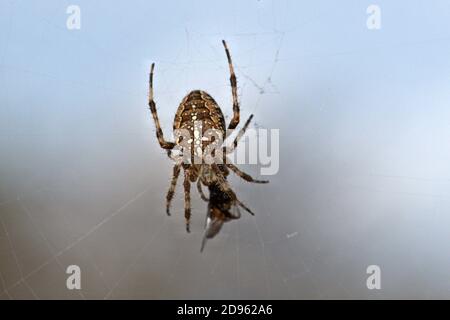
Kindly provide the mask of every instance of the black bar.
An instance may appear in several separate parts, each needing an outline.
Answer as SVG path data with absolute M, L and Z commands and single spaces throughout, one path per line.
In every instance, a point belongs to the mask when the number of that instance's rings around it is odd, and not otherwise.
M 375 300 L 273 300 L 159 300 L 133 301 L 129 300 L 113 301 L 90 301 L 0 301 L 0 307 L 3 313 L 9 311 L 17 317 L 21 312 L 46 315 L 59 309 L 58 314 L 62 320 L 68 315 L 85 318 L 92 315 L 105 316 L 122 316 L 128 319 L 235 319 L 312 319 L 323 316 L 330 316 L 334 318 L 340 316 L 357 315 L 360 320 L 369 317 L 376 317 L 382 320 L 396 312 L 404 317 L 410 314 L 416 316 L 420 311 L 430 316 L 431 312 L 443 311 L 445 315 L 450 306 L 449 301 Z

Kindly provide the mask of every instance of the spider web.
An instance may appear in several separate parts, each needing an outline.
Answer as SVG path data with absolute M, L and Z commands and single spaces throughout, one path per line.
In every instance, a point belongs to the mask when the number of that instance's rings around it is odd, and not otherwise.
M 207 90 L 215 93 L 228 118 L 230 113 L 226 106 L 230 105 L 231 94 L 228 81 L 227 66 L 219 39 L 225 38 L 229 41 L 238 80 L 242 117 L 253 112 L 257 118 L 262 105 L 266 108 L 265 98 L 281 94 L 276 82 L 276 72 L 280 64 L 290 60 L 280 58 L 286 33 L 277 26 L 276 10 L 272 10 L 272 25 L 269 31 L 210 34 L 184 28 L 185 42 L 180 45 L 174 60 L 158 59 L 155 73 L 157 105 L 166 135 L 171 121 L 171 112 L 163 113 L 163 106 L 177 104 L 182 96 L 200 76 L 194 74 L 206 66 L 208 70 L 217 71 L 222 75 L 220 79 L 207 84 Z M 308 233 L 281 227 L 273 239 L 267 240 L 267 228 L 275 222 L 273 215 L 259 207 L 257 218 L 243 216 L 239 221 L 226 225 L 220 236 L 208 244 L 207 256 L 196 256 L 208 266 L 203 270 L 212 285 L 221 286 L 231 277 L 233 285 L 227 290 L 215 288 L 200 292 L 195 290 L 179 293 L 173 290 L 173 286 L 180 278 L 180 267 L 195 258 L 181 249 L 176 250 L 175 258 L 169 260 L 170 266 L 167 275 L 157 274 L 162 278 L 161 295 L 154 295 L 151 282 L 146 289 L 153 293 L 139 295 L 138 297 L 196 297 L 255 297 L 255 293 L 262 298 L 285 297 L 293 298 L 298 296 L 289 284 L 292 280 L 300 279 L 310 272 L 309 261 L 300 259 L 298 264 L 294 263 L 295 272 L 276 262 L 274 252 L 280 247 L 292 246 L 293 241 Z M 14 199 L 3 202 L 0 206 L 15 204 L 25 213 L 33 228 L 45 244 L 51 255 L 29 272 L 23 273 L 16 249 L 3 222 L 3 228 L 17 267 L 20 273 L 18 280 L 9 285 L 5 283 L 4 275 L 0 274 L 3 291 L 7 298 L 14 298 L 9 293 L 23 283 L 34 298 L 40 299 L 38 292 L 28 282 L 55 261 L 61 273 L 66 270 L 61 258 L 67 256 L 64 260 L 77 264 L 77 254 L 71 255 L 71 250 L 77 247 L 89 246 L 89 240 L 104 229 L 121 215 L 125 215 L 134 205 L 143 206 L 150 190 L 163 194 L 168 186 L 163 185 L 149 186 L 136 190 L 116 208 L 105 214 L 103 218 L 88 228 L 63 248 L 56 248 L 34 218 L 33 207 L 28 206 L 21 200 L 28 197 L 27 192 L 36 192 L 43 188 L 52 194 L 58 187 L 49 185 L 24 192 Z M 168 224 L 175 223 L 175 219 L 161 219 L 160 225 L 142 242 L 135 244 L 138 248 L 111 280 L 104 277 L 105 273 L 92 256 L 87 259 L 94 271 L 90 277 L 100 278 L 105 289 L 102 294 L 93 296 L 97 298 L 129 298 L 134 296 L 124 288 L 136 282 L 135 276 L 152 258 L 158 259 L 157 245 L 162 242 L 157 240 L 164 235 L 168 240 L 175 231 L 177 241 L 184 241 L 185 236 L 177 230 L 182 230 L 182 202 L 173 203 L 174 215 L 178 220 L 172 229 Z M 33 77 L 40 77 L 89 89 L 94 88 L 104 95 L 124 94 L 145 99 L 148 90 L 122 90 L 91 82 L 87 78 L 82 81 L 63 79 L 51 73 L 8 65 L 3 60 L 2 68 Z M 247 201 L 254 205 L 264 198 L 267 191 L 234 179 L 233 184 L 242 195 L 254 188 L 253 196 Z M 107 51 L 87 34 L 78 39 L 69 32 L 67 36 L 81 42 L 96 54 L 109 55 Z M 65 28 L 40 15 L 39 19 L 45 27 L 61 32 L 66 32 Z M 193 216 L 204 216 L 204 204 L 194 200 Z M 210 58 L 203 60 L 196 58 L 200 52 L 197 48 L 210 48 Z M 116 64 L 133 64 L 128 57 L 119 54 L 120 58 L 112 58 Z M 14 12 L 29 10 L 21 3 L 11 2 Z M 240 50 L 234 50 L 230 43 L 251 43 Z M 254 253 L 260 267 L 248 267 L 255 262 L 249 260 L 248 255 Z M 223 261 L 233 261 L 230 270 L 234 270 L 234 275 L 228 273 Z M 317 15 L 296 27 L 304 27 L 318 19 Z M 184 250 L 192 253 L 192 243 L 201 243 L 190 240 Z M 84 299 L 92 296 L 84 294 L 85 289 L 74 293 Z M 267 127 L 262 120 L 257 120 L 253 127 Z M 245 290 L 249 285 L 248 280 L 255 281 L 250 292 Z M 264 14 L 276 5 L 272 2 L 265 10 Z M 265 231 L 260 226 L 260 220 L 264 221 Z M 262 51 L 266 53 L 262 58 L 257 58 Z M 53 16 L 57 15 L 59 9 L 55 9 Z M 156 200 L 163 204 L 163 197 Z M 160 166 L 168 166 L 162 160 Z M 259 269 L 253 277 L 253 269 Z M 200 230 L 195 236 L 202 236 Z M 246 56 L 246 62 L 240 61 Z M 319 291 L 317 297 L 323 296 Z M 273 288 L 274 282 L 278 288 Z
M 133 152 L 131 165 L 120 167 L 125 173 L 115 180 L 107 177 L 116 174 L 116 167 L 107 167 L 110 159 L 100 158 L 93 166 L 99 170 L 105 165 L 105 171 L 91 171 L 89 165 L 67 165 L 69 172 L 59 169 L 60 176 L 53 180 L 45 178 L 48 169 L 30 176 L 26 181 L 17 182 L 18 188 L 5 194 L 13 194 L 0 203 L 0 237 L 2 257 L 11 257 L 0 261 L 0 297 L 8 299 L 62 297 L 76 298 L 317 298 L 367 296 L 366 292 L 359 291 L 364 284 L 364 272 L 359 287 L 344 277 L 335 280 L 332 275 L 335 268 L 345 269 L 352 261 L 355 274 L 368 264 L 366 260 L 351 256 L 325 241 L 315 243 L 317 239 L 338 238 L 363 257 L 364 248 L 332 228 L 322 231 L 326 218 L 338 223 L 338 218 L 349 219 L 342 208 L 335 219 L 326 214 L 314 215 L 321 207 L 317 203 L 327 203 L 330 207 L 346 208 L 340 199 L 351 196 L 411 197 L 420 204 L 419 199 L 436 199 L 435 222 L 442 218 L 440 212 L 447 202 L 448 194 L 430 191 L 404 191 L 404 181 L 445 185 L 449 181 L 415 176 L 365 173 L 348 183 L 346 175 L 338 176 L 334 182 L 321 182 L 329 197 L 314 189 L 314 180 L 310 177 L 311 190 L 291 181 L 288 172 L 272 177 L 269 186 L 254 186 L 232 177 L 231 184 L 243 201 L 256 211 L 256 217 L 243 215 L 241 219 L 225 225 L 221 235 L 209 242 L 204 255 L 199 254 L 206 205 L 192 192 L 193 231 L 191 235 L 184 234 L 183 204 L 179 180 L 171 219 L 164 216 L 164 197 L 170 176 L 170 164 L 158 148 L 149 112 L 142 103 L 142 112 L 132 118 L 147 117 L 141 131 L 130 129 L 117 132 L 110 128 L 112 137 L 123 136 L 130 145 L 137 139 L 137 145 L 124 150 Z M 364 49 L 353 49 L 322 53 L 311 52 L 300 56 L 285 55 L 296 31 L 310 27 L 339 10 L 334 6 L 325 6 L 288 28 L 282 22 L 288 14 L 277 7 L 288 6 L 291 2 L 255 1 L 254 14 L 265 24 L 255 31 L 242 23 L 241 6 L 237 1 L 231 4 L 230 24 L 221 32 L 202 30 L 186 22 L 167 29 L 168 37 L 158 41 L 163 48 L 173 29 L 184 37 L 173 49 L 157 51 L 145 64 L 147 69 L 152 59 L 156 60 L 155 95 L 163 131 L 168 135 L 173 114 L 183 95 L 197 85 L 212 93 L 230 120 L 231 98 L 226 61 L 220 41 L 224 37 L 229 43 L 238 80 L 242 120 L 253 112 L 256 122 L 253 127 L 272 127 L 271 116 L 280 106 L 273 103 L 286 93 L 278 75 L 297 59 L 316 61 L 331 56 L 371 54 Z M 110 100 L 125 96 L 133 101 L 123 109 L 135 113 L 134 101 L 145 101 L 147 96 L 146 75 L 142 77 L 142 86 L 138 88 L 120 87 L 113 82 L 99 82 L 84 78 L 61 77 L 59 73 L 9 63 L 6 57 L 16 35 L 15 16 L 23 14 L 36 15 L 24 2 L 10 0 L 6 36 L 0 55 L 0 66 L 5 81 L 7 73 L 21 75 L 30 81 L 43 79 L 51 84 L 58 84 L 69 93 L 74 86 L 84 92 L 95 90 L 97 94 Z M 43 39 L 46 31 L 72 38 L 75 45 L 81 45 L 94 55 L 107 57 L 104 66 L 135 66 L 134 58 L 120 52 L 113 55 L 87 31 L 80 35 L 67 31 L 59 17 L 65 9 L 57 5 L 50 15 L 38 15 L 37 19 Z M 71 199 L 71 192 L 83 195 L 88 203 L 81 206 L 79 222 L 76 230 L 62 238 L 58 230 L 46 227 L 41 218 L 49 218 L 44 212 L 55 210 L 66 232 L 76 220 L 77 201 L 64 202 Z M 65 270 L 68 264 L 81 264 L 83 289 L 70 292 L 65 288 Z M 77 180 L 78 175 L 89 181 L 89 173 L 114 184 L 109 197 Z M 32 263 L 27 255 L 29 243 L 24 231 L 31 232 L 41 245 Z M 367 179 L 395 180 L 397 189 L 367 187 Z M 297 198 L 279 193 L 272 186 L 281 187 L 283 192 L 293 192 L 290 188 L 281 186 L 287 180 L 308 203 L 299 203 Z M 83 12 L 96 9 L 82 3 L 82 32 L 90 19 Z M 55 280 L 60 290 L 55 291 L 36 279 Z M 135 2 L 140 11 L 155 14 L 145 1 Z M 121 8 L 105 7 L 104 14 L 117 15 Z M 192 11 L 201 12 L 208 7 L 196 2 Z M 134 40 L 133 34 L 121 33 L 117 38 Z M 432 285 L 424 281 L 427 296 L 431 296 Z M 439 44 L 447 38 L 443 37 L 426 41 Z M 415 46 L 424 42 L 414 41 L 399 46 Z M 126 111 L 117 111 L 117 124 Z M 278 205 L 287 201 L 284 212 L 280 212 Z M 284 144 L 283 150 L 299 146 Z M 281 166 L 292 166 L 282 159 Z M 100 199 L 92 200 L 89 191 Z M 294 218 L 301 212 L 306 218 Z M 27 138 L 34 138 L 32 134 L 22 134 Z M 68 152 L 67 146 L 57 151 Z M 129 160 L 124 156 L 119 159 L 125 162 Z M 57 239 L 64 239 L 63 244 L 57 243 Z M 94 181 L 99 187 L 107 185 Z M 255 168 L 249 168 L 256 177 Z M 32 201 L 41 196 L 44 200 Z M 94 217 L 87 217 L 92 210 Z
M 23 284 L 35 299 L 41 298 L 30 284 L 29 279 L 40 273 L 55 261 L 61 273 L 65 272 L 65 265 L 60 258 L 75 247 L 80 246 L 91 236 L 100 230 L 113 219 L 117 216 L 124 213 L 133 203 L 140 201 L 149 190 L 148 186 L 137 192 L 115 210 L 112 211 L 69 244 L 59 249 L 51 242 L 44 231 L 36 221 L 33 208 L 26 204 L 22 199 L 27 199 L 29 192 L 39 192 L 43 190 L 51 194 L 55 187 L 47 185 L 27 190 L 11 199 L 0 203 L 2 209 L 9 205 L 14 206 L 25 215 L 32 228 L 43 242 L 51 256 L 30 271 L 24 272 L 19 259 L 19 254 L 8 229 L 14 230 L 14 226 L 7 227 L 0 216 L 2 228 L 19 274 L 19 278 L 8 286 L 2 273 L 0 273 L 0 280 L 3 287 L 3 292 L 7 298 L 13 298 L 10 293 Z M 186 62 L 174 61 L 160 61 L 161 68 L 157 74 L 163 84 L 170 67 L 178 72 L 193 65 L 202 65 L 206 63 L 216 63 L 220 61 L 222 71 L 227 71 L 223 55 L 222 48 L 217 48 L 217 44 L 207 41 L 207 45 L 215 51 L 220 58 L 195 61 L 193 49 L 199 43 L 211 37 L 211 35 L 194 33 L 185 28 L 186 40 L 181 51 L 187 51 L 190 59 Z M 242 69 L 242 64 L 235 63 L 238 72 L 244 76 L 240 80 L 240 97 L 244 88 L 251 87 L 258 89 L 261 97 L 271 90 L 276 91 L 275 85 L 271 81 L 276 68 L 277 61 L 282 42 L 283 33 L 276 31 L 271 32 L 235 34 L 230 35 L 231 39 L 260 38 L 265 39 L 278 38 L 278 48 L 273 53 L 273 60 L 268 75 L 260 82 L 255 80 Z M 129 262 L 117 278 L 116 282 L 105 285 L 108 289 L 103 298 L 110 298 L 127 276 L 155 244 L 155 240 L 165 228 L 166 218 L 159 229 L 153 233 Z M 86 79 L 80 82 L 60 78 L 48 72 L 42 72 L 6 64 L 3 53 L 1 67 L 11 72 L 18 72 L 31 77 L 44 77 L 56 81 L 88 88 L 94 88 L 106 94 L 116 89 L 107 88 L 97 84 L 91 83 Z M 231 246 L 230 240 L 234 238 L 236 266 L 236 276 L 238 295 L 241 285 L 239 265 L 241 250 L 239 227 L 234 227 L 233 235 L 225 232 L 221 240 Z M 267 278 L 267 264 L 265 256 L 264 242 L 260 231 L 256 222 L 254 226 L 258 231 L 258 238 L 264 257 L 265 278 L 264 283 L 268 298 L 270 295 L 270 284 Z M 158 93 L 163 105 L 165 96 L 175 100 L 181 98 L 170 91 L 171 86 L 166 83 L 162 89 L 159 85 Z M 53 21 L 43 16 L 39 16 L 44 29 L 50 28 L 62 33 L 66 31 L 63 26 L 56 25 Z M 10 2 L 11 13 L 18 14 L 25 12 L 32 13 L 22 2 Z M 104 50 L 86 35 L 82 40 L 86 46 L 100 54 L 107 54 Z M 221 259 L 228 249 L 222 248 L 211 266 L 210 274 L 216 274 L 221 263 Z M 262 98 L 258 98 L 251 108 L 251 112 L 256 112 Z M 228 91 L 226 95 L 230 95 L 229 87 L 226 83 L 215 86 Z M 8 33 L 11 37 L 13 29 L 11 27 L 14 15 L 10 16 Z M 94 261 L 90 261 L 101 278 L 102 271 Z M 144 98 L 148 92 L 126 92 Z M 174 271 L 183 261 L 182 256 L 175 260 Z M 167 278 L 168 283 L 173 280 L 176 274 L 173 270 Z M 82 290 L 75 293 L 83 299 L 87 299 Z M 115 63 L 130 63 L 122 58 Z M 59 8 L 54 10 L 51 16 L 58 14 Z M 197 213 L 194 208 L 194 214 L 204 214 L 203 210 Z M 8 41 L 4 47 L 6 53 L 8 46 Z M 190 83 L 189 75 L 185 82 Z M 68 37 L 73 36 L 67 32 Z

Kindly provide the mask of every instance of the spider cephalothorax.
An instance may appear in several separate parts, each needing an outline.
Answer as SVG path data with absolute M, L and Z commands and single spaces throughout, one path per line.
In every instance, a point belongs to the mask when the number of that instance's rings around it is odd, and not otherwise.
M 156 127 L 156 133 L 160 146 L 168 151 L 169 157 L 175 160 L 172 153 L 172 149 L 180 149 L 184 153 L 182 157 L 178 157 L 173 168 L 173 175 L 168 193 L 166 206 L 168 215 L 179 174 L 182 168 L 184 173 L 184 184 L 186 229 L 189 233 L 190 215 L 190 187 L 191 183 L 197 182 L 197 188 L 203 200 L 208 201 L 208 216 L 220 226 L 224 221 L 228 221 L 234 217 L 230 212 L 231 207 L 239 205 L 249 212 L 253 214 L 242 202 L 238 200 L 235 194 L 231 189 L 226 179 L 230 169 L 246 181 L 257 183 L 265 183 L 269 181 L 256 180 L 240 170 L 234 164 L 226 162 L 226 154 L 232 152 L 237 145 L 240 138 L 245 132 L 253 116 L 252 114 L 237 135 L 232 146 L 228 148 L 224 146 L 222 140 L 226 137 L 228 132 L 236 128 L 240 119 L 240 113 L 237 95 L 237 84 L 230 54 L 225 41 L 223 41 L 229 65 L 233 104 L 233 116 L 227 128 L 223 114 L 220 108 L 213 98 L 206 92 L 199 90 L 192 91 L 184 97 L 179 106 L 174 119 L 173 127 L 176 138 L 175 142 L 165 141 L 159 121 L 153 96 L 153 79 L 154 63 L 151 67 L 149 83 L 150 88 L 149 97 L 149 105 Z M 202 190 L 202 185 L 207 186 L 210 192 L 210 200 L 205 196 Z

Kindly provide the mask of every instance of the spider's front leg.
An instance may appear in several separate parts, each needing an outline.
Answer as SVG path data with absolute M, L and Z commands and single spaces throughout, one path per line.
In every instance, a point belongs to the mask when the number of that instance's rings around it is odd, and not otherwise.
M 154 63 L 152 63 L 150 72 L 149 81 L 149 99 L 148 103 L 155 123 L 156 128 L 156 132 L 157 138 L 161 147 L 162 148 L 170 151 L 170 150 L 174 148 L 175 144 L 176 143 L 166 141 L 164 138 L 162 129 L 160 125 L 159 119 L 157 114 L 156 105 L 153 98 L 153 79 Z
M 237 167 L 234 165 L 230 163 L 226 163 L 227 167 L 231 169 L 234 172 L 240 177 L 246 181 L 248 182 L 255 183 L 260 183 L 262 184 L 270 182 L 267 180 L 259 180 L 255 179 L 248 174 L 242 171 Z

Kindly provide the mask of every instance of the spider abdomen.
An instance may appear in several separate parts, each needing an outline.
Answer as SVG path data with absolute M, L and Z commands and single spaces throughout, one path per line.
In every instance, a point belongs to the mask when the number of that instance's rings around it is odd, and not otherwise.
M 202 129 L 202 134 L 211 129 L 219 130 L 222 134 L 225 133 L 225 122 L 223 114 L 220 108 L 214 99 L 206 92 L 199 90 L 194 90 L 184 97 L 177 110 L 174 120 L 173 129 L 188 129 L 193 135 L 194 131 L 194 125 L 196 121 L 201 121 Z

